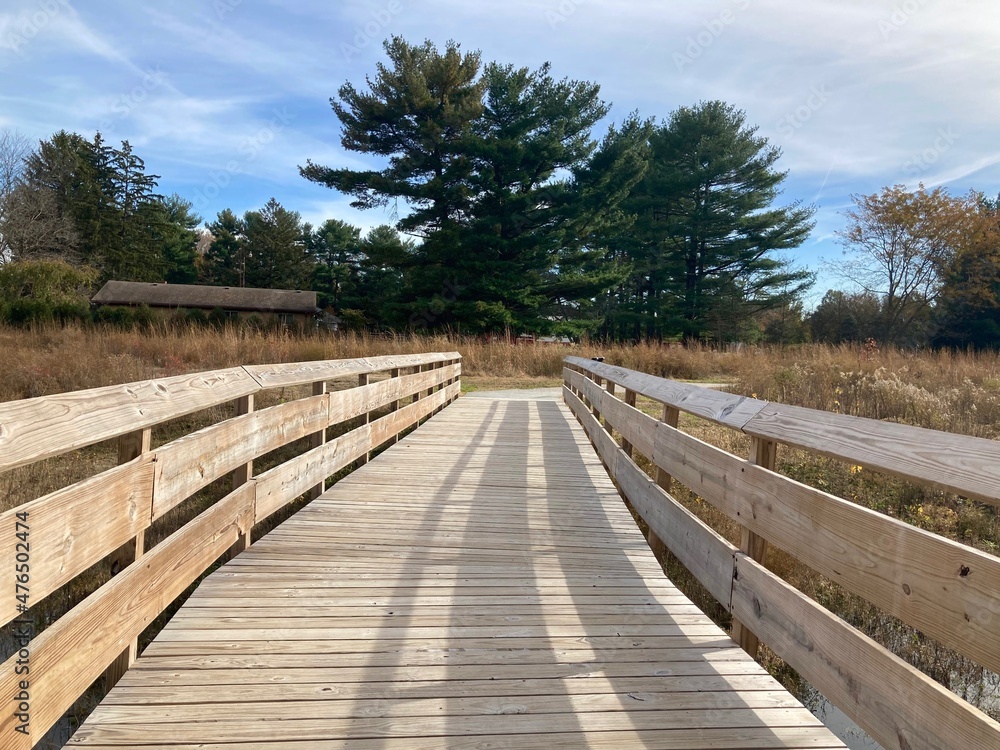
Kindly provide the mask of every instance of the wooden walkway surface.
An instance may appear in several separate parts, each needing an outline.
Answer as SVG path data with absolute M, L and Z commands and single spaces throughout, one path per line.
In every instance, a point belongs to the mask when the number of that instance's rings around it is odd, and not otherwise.
M 462 398 L 395 446 L 372 460 L 205 580 L 69 743 L 86 747 L 332 749 L 517 748 L 832 748 L 844 746 L 666 579 L 577 422 L 559 401 L 494 398 Z

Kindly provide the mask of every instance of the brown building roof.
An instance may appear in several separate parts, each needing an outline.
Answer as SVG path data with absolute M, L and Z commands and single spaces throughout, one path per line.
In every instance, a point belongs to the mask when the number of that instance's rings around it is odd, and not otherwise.
M 220 309 L 229 310 L 313 314 L 316 310 L 317 296 L 315 291 L 286 290 L 138 282 L 108 281 L 90 301 L 99 304 L 139 306 L 144 304 L 150 307 Z

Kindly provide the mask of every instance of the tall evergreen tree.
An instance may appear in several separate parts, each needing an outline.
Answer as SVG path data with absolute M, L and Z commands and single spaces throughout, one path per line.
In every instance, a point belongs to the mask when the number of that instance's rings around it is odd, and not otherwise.
M 414 242 L 403 239 L 395 228 L 387 225 L 381 225 L 370 230 L 361 241 L 358 269 L 358 306 L 370 325 L 379 328 L 403 328 L 406 322 L 401 304 L 401 296 L 404 271 L 412 266 L 414 253 Z
M 342 143 L 346 149 L 388 159 L 385 169 L 360 171 L 325 167 L 308 162 L 299 172 L 308 179 L 356 197 L 352 205 L 359 208 L 382 207 L 401 198 L 414 210 L 398 222 L 401 230 L 425 237 L 436 229 L 446 229 L 458 221 L 467 209 L 470 198 L 467 183 L 472 168 L 463 146 L 473 123 L 482 110 L 483 83 L 479 81 L 480 53 L 462 53 L 458 44 L 449 42 L 442 54 L 429 40 L 421 45 L 411 45 L 398 36 L 384 42 L 390 65 L 379 64 L 368 91 L 359 91 L 347 82 L 339 90 L 339 99 L 330 99 L 334 111 L 343 126 Z
M 505 329 L 538 330 L 547 309 L 563 291 L 551 271 L 580 244 L 574 232 L 579 207 L 573 173 L 583 169 L 598 145 L 591 137 L 592 128 L 609 110 L 599 97 L 599 86 L 586 82 L 552 79 L 548 63 L 536 71 L 491 63 L 484 69 L 485 105 L 464 147 L 474 169 L 468 180 L 474 198 L 453 242 L 426 242 L 416 250 L 423 276 L 429 277 L 418 299 L 440 290 L 450 277 L 458 278 L 465 290 L 448 303 L 449 321 L 472 330 Z
M 27 157 L 15 197 L 16 213 L 13 206 L 9 217 L 16 225 L 21 239 L 14 248 L 15 257 L 57 257 L 72 262 L 98 266 L 100 262 L 93 239 L 99 220 L 102 198 L 93 146 L 77 134 L 60 131 L 47 140 L 41 141 L 36 149 Z M 32 234 L 44 240 L 32 239 Z M 56 231 L 44 231 L 50 227 Z
M 130 280 L 158 280 L 164 272 L 162 236 L 166 229 L 156 190 L 157 176 L 147 174 L 142 159 L 135 154 L 126 140 L 119 150 L 107 144 L 99 133 L 89 142 L 78 134 L 61 131 L 45 141 L 27 158 L 15 200 L 23 219 L 31 210 L 36 212 L 20 236 L 28 238 L 31 227 L 39 227 L 46 242 L 30 242 L 32 254 L 57 256 L 73 262 L 81 262 L 99 269 L 103 278 Z
M 245 227 L 242 220 L 229 208 L 218 213 L 216 220 L 206 226 L 212 238 L 205 256 L 201 271 L 200 282 L 211 285 L 241 287 L 246 287 L 246 258 Z
M 158 210 L 161 215 L 155 224 L 162 227 L 162 232 L 159 238 L 165 270 L 164 279 L 170 283 L 189 284 L 197 282 L 196 255 L 196 245 L 199 237 L 196 229 L 203 219 L 193 212 L 193 204 L 175 193 L 158 201 Z
M 246 267 L 245 282 L 248 287 L 288 289 L 308 289 L 314 262 L 307 252 L 303 229 L 299 214 L 284 208 L 273 196 L 260 211 L 247 211 L 243 218 L 246 253 Z
M 814 209 L 796 204 L 784 207 L 773 207 L 786 173 L 773 168 L 781 153 L 746 123 L 744 112 L 722 102 L 714 101 L 676 110 L 652 135 L 650 166 L 645 178 L 630 198 L 629 207 L 638 217 L 632 236 L 621 239 L 618 251 L 634 263 L 634 275 L 621 289 L 624 317 L 610 323 L 619 328 L 608 333 L 630 336 L 676 336 L 706 338 L 710 332 L 709 321 L 722 315 L 747 315 L 788 304 L 811 284 L 811 274 L 793 269 L 772 253 L 798 248 L 811 231 Z
M 321 307 L 332 306 L 337 312 L 346 307 L 356 307 L 359 254 L 361 243 L 361 230 L 343 221 L 330 218 L 314 231 L 308 224 L 304 229 L 308 251 L 316 263 L 313 273 L 313 289 L 319 293 L 319 303 Z
M 397 226 L 424 239 L 413 251 L 402 292 L 413 325 L 456 326 L 473 332 L 508 328 L 540 330 L 575 303 L 604 289 L 614 280 L 595 241 L 644 167 L 644 162 L 629 155 L 644 147 L 644 125 L 635 120 L 600 145 L 591 136 L 592 127 L 608 112 L 594 83 L 552 79 L 548 64 L 536 71 L 490 63 L 479 78 L 479 53 L 463 55 L 452 42 L 442 54 L 429 42 L 415 47 L 396 37 L 385 45 L 391 66 L 380 65 L 370 92 L 362 94 L 345 84 L 333 106 L 343 125 L 345 148 L 389 158 L 389 167 L 379 172 L 321 168 L 310 163 L 301 170 L 306 177 L 356 196 L 355 206 L 366 208 L 402 198 L 413 209 Z M 616 180 L 607 178 L 615 168 L 620 171 Z
M 164 279 L 166 269 L 161 238 L 167 229 L 166 218 L 161 205 L 162 197 L 155 193 L 159 175 L 146 174 L 144 162 L 133 150 L 128 141 L 123 141 L 121 149 L 104 148 L 99 135 L 94 144 L 99 176 L 105 184 L 101 193 L 112 207 L 113 232 L 102 232 L 100 253 L 103 271 L 111 278 L 144 281 L 155 281 Z

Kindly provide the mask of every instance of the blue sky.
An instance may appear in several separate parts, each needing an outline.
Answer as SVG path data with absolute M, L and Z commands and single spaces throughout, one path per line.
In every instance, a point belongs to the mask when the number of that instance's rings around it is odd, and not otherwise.
M 393 220 L 385 211 L 356 212 L 344 196 L 301 179 L 296 168 L 310 158 L 319 164 L 361 167 L 365 157 L 341 149 L 338 124 L 327 101 L 346 80 L 360 86 L 382 58 L 381 40 L 396 33 L 413 42 L 455 40 L 493 60 L 534 67 L 551 60 L 555 76 L 598 81 L 616 122 L 633 110 L 658 118 L 703 99 L 722 99 L 739 107 L 784 154 L 779 166 L 789 171 L 782 199 L 817 205 L 817 226 L 807 244 L 794 254 L 797 263 L 815 270 L 841 254 L 835 238 L 853 193 L 870 193 L 892 183 L 942 185 L 959 194 L 973 188 L 995 196 L 1000 190 L 1000 3 L 938 0 L 813 0 L 806 2 L 767 0 L 506 0 L 500 3 L 447 0 L 295 0 L 161 0 L 157 3 L 111 0 L 5 0 L 0 15 L 0 125 L 39 140 L 62 128 L 89 136 L 100 128 L 110 141 L 129 140 L 160 180 L 161 193 L 179 192 L 208 220 L 226 206 L 240 212 L 261 206 L 271 195 L 313 223 L 336 217 L 366 228 Z M 812 302 L 837 281 L 822 271 Z

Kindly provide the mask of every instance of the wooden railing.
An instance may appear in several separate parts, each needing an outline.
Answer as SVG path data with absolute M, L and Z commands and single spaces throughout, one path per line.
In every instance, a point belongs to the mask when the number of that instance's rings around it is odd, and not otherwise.
M 664 545 L 734 617 L 733 639 L 755 655 L 758 637 L 887 749 L 1000 748 L 1000 725 L 773 574 L 762 564 L 768 543 L 774 544 L 814 570 L 890 614 L 990 670 L 1000 673 L 1000 559 L 792 480 L 774 471 L 776 447 L 780 442 L 1000 506 L 1000 444 L 992 441 L 744 398 L 575 357 L 565 359 L 564 398 L 586 430 L 618 488 L 649 527 L 651 547 Z M 739 430 L 751 437 L 750 456 L 744 460 L 676 429 L 681 411 Z M 669 495 L 675 480 L 740 524 L 740 546 L 726 540 Z M 660 420 L 635 408 L 637 394 L 663 405 Z M 652 479 L 632 459 L 639 452 L 657 467 Z M 620 446 L 610 431 L 620 434 Z
M 0 626 L 18 622 L 20 614 L 104 559 L 117 574 L 6 660 L 0 675 L 0 747 L 27 748 L 34 746 L 103 672 L 109 688 L 136 657 L 137 636 L 212 564 L 247 547 L 253 527 L 301 495 L 318 496 L 327 478 L 351 465 L 454 400 L 460 392 L 460 355 L 447 353 L 240 367 L 42 397 L 0 404 L 0 472 L 118 437 L 119 466 L 0 514 L 0 572 L 7 580 L 0 588 Z M 233 490 L 146 552 L 144 532 L 158 519 L 204 487 L 232 473 Z M 152 430 L 160 423 L 233 401 L 238 415 L 152 449 Z M 253 474 L 253 459 L 307 437 L 310 449 L 260 474 Z M 312 385 L 312 395 L 254 411 L 254 396 L 269 389 Z M 326 429 L 354 420 L 362 424 L 328 441 Z M 327 392 L 328 380 L 357 378 L 357 387 Z M 368 382 L 378 372 L 389 377 Z

